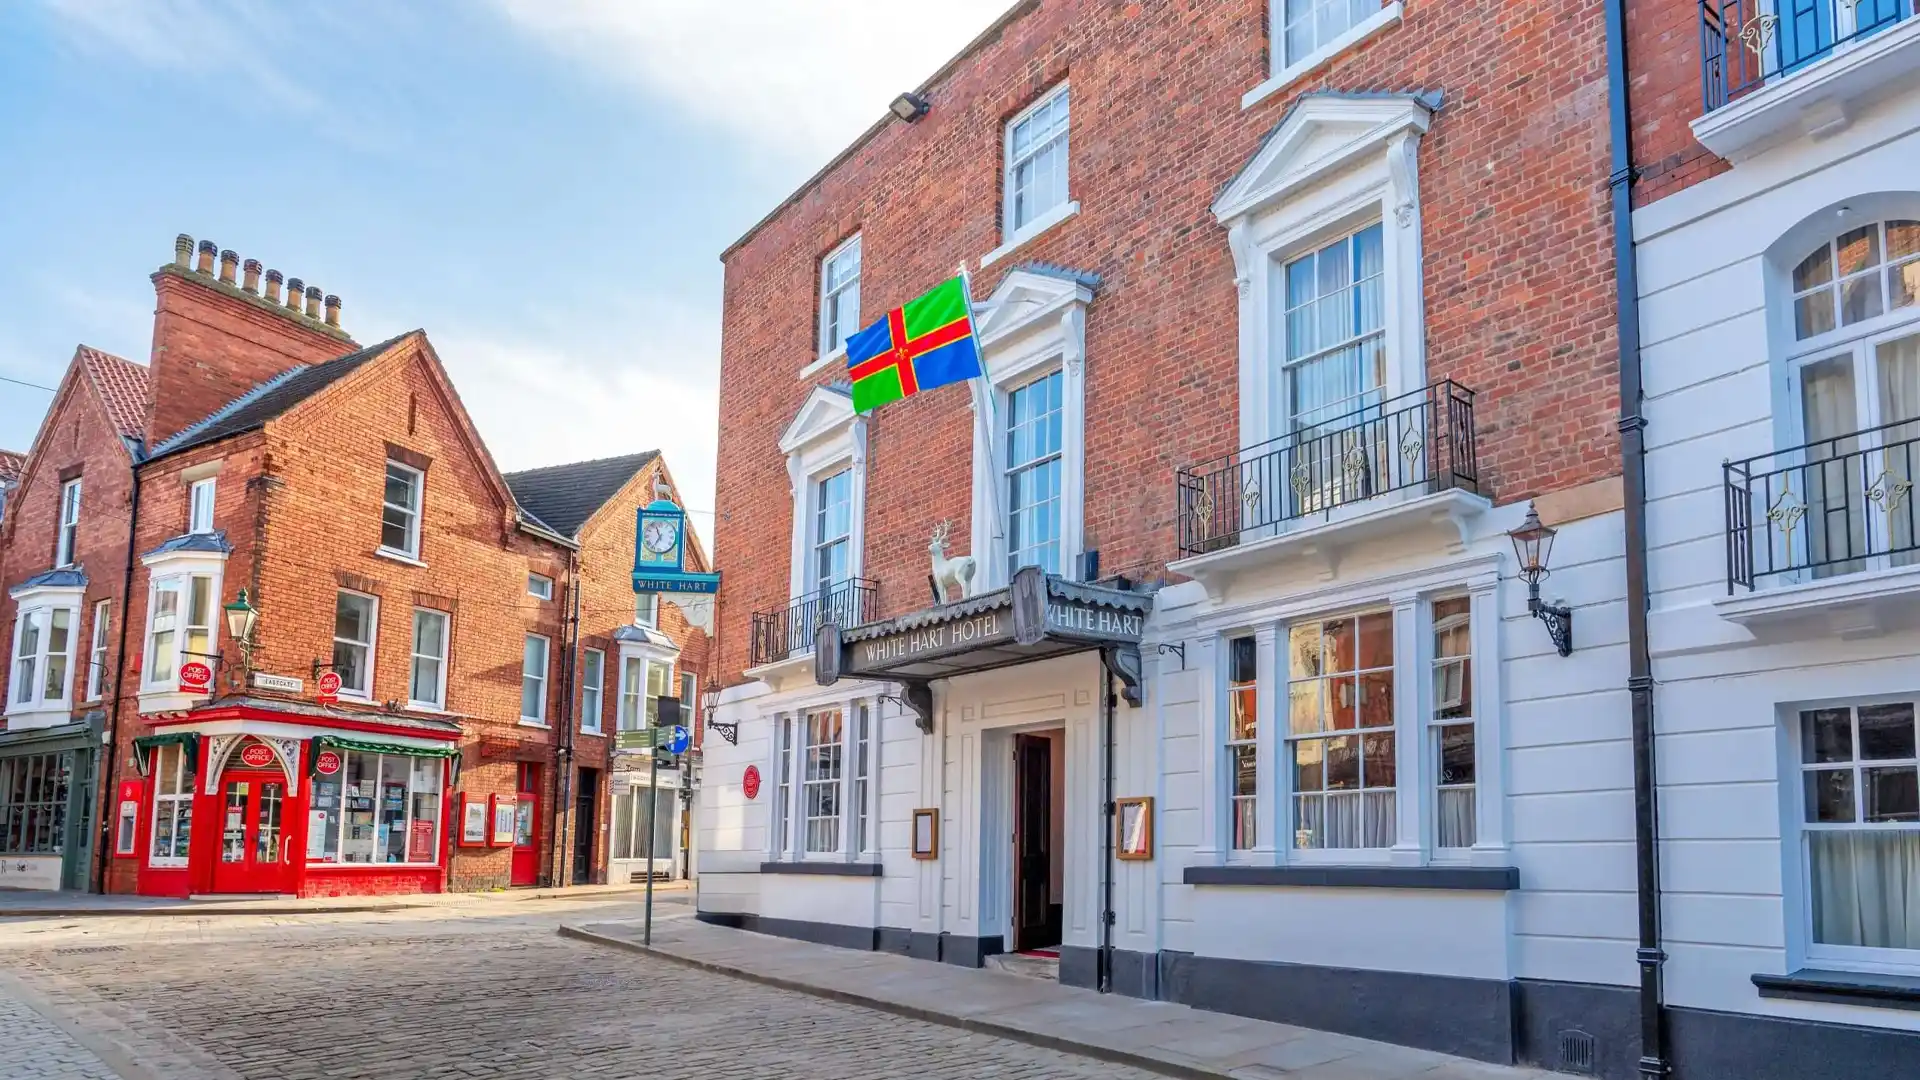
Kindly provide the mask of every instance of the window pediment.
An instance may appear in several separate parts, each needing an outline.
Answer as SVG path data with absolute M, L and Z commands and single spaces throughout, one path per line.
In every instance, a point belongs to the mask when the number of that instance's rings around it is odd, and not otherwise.
M 852 400 L 847 392 L 826 386 L 815 386 L 780 437 L 779 446 L 783 454 L 791 455 L 810 444 L 825 437 L 841 433 L 858 418 L 852 407 Z
M 1024 267 L 1015 269 L 1005 276 L 985 303 L 977 306 L 976 328 L 984 347 L 992 349 L 1037 328 L 1062 329 L 1058 316 L 1066 307 L 1091 303 L 1093 291 L 1085 276 L 1066 271 L 1057 274 Z
M 1417 95 L 1308 95 L 1296 103 L 1249 162 L 1212 206 L 1217 219 L 1226 224 L 1261 210 L 1296 189 L 1338 171 L 1363 158 L 1387 151 L 1399 136 L 1424 134 L 1441 101 L 1438 93 Z

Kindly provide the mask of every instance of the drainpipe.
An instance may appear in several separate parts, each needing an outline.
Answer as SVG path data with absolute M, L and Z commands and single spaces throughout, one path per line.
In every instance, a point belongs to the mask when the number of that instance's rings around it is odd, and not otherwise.
M 564 806 L 573 830 L 580 826 L 571 813 L 572 765 L 578 704 L 574 694 L 575 660 L 578 650 L 579 589 L 579 557 L 575 551 L 568 556 L 567 608 L 560 637 L 565 651 L 562 664 L 563 707 L 559 710 L 564 722 L 564 730 L 555 748 L 554 803 L 550 817 L 550 887 L 560 887 L 566 879 L 561 862 L 563 846 L 560 825 Z
M 1626 595 L 1634 782 L 1641 1057 L 1637 1069 L 1646 1079 L 1665 1077 L 1670 1071 L 1664 1041 L 1661 932 L 1654 699 L 1648 633 L 1645 449 L 1635 244 L 1632 235 L 1632 185 L 1637 174 L 1632 159 L 1624 0 L 1606 0 L 1606 27 L 1611 157 L 1609 182 L 1613 223 L 1620 390 L 1619 421 L 1624 507 Z
M 1113 989 L 1113 929 L 1116 919 L 1114 908 L 1115 866 L 1114 834 L 1115 830 L 1115 715 L 1117 703 L 1112 674 L 1103 657 L 1100 669 L 1103 684 L 1102 705 L 1103 774 L 1102 779 L 1102 901 L 1100 917 L 1100 943 L 1097 959 L 1097 988 L 1100 993 L 1111 993 Z
M 120 625 L 114 671 L 112 708 L 108 718 L 102 762 L 96 781 L 97 830 L 95 858 L 98 892 L 105 894 L 108 890 L 107 874 L 112 859 L 118 810 L 116 773 L 119 726 L 122 707 L 131 592 L 136 554 L 141 487 L 139 463 L 135 462 L 131 470 L 132 483 L 129 508 L 129 520 L 120 609 L 117 613 Z M 107 812 L 109 806 L 115 811 L 111 816 Z

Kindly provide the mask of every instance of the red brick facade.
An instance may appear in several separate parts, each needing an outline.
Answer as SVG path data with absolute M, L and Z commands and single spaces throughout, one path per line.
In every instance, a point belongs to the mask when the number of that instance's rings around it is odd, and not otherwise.
M 1701 66 L 1701 17 L 1699 0 L 1629 0 L 1627 7 L 1627 50 L 1633 157 L 1639 175 L 1634 188 L 1634 205 L 1643 206 L 1728 170 L 1731 165 L 1698 143 L 1689 124 L 1705 112 Z
M 1269 76 L 1270 37 L 1265 0 L 1178 4 L 1046 0 L 1023 6 L 922 90 L 933 106 L 916 124 L 887 122 L 829 167 L 727 252 L 716 539 L 728 561 L 719 670 L 731 681 L 746 665 L 750 613 L 786 602 L 791 505 L 779 435 L 812 387 L 796 375 L 816 354 L 819 259 L 847 235 L 861 233 L 863 322 L 913 296 L 999 245 L 1003 122 L 1064 78 L 1072 88 L 1070 195 L 1080 213 L 974 277 L 975 299 L 987 296 L 1010 265 L 1036 259 L 1100 275 L 1086 324 L 1085 543 L 1109 568 L 1151 571 L 1173 557 L 1173 477 L 1176 467 L 1235 449 L 1239 376 L 1234 262 L 1210 206 L 1304 93 L 1443 93 L 1444 103 L 1419 147 L 1428 379 L 1452 378 L 1475 390 L 1482 489 L 1503 503 L 1617 474 L 1614 305 L 1607 189 L 1607 102 L 1603 8 L 1490 0 L 1406 0 L 1403 20 L 1245 110 L 1240 99 Z M 962 536 L 969 516 L 971 417 L 964 387 L 947 387 L 883 409 L 872 420 L 866 520 L 866 575 L 879 580 L 882 615 L 924 605 L 927 523 L 949 518 Z

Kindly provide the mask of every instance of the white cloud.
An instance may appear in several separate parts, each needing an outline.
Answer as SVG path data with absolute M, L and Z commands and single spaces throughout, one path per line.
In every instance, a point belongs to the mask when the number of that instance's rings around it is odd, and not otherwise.
M 939 3 L 910 4 L 895 0 L 736 0 L 727 4 L 666 0 L 493 0 L 510 20 L 567 56 L 586 62 L 601 74 L 778 151 L 819 159 L 838 151 L 881 116 L 894 95 L 917 86 L 1011 5 L 1013 0 L 943 0 Z
M 42 0 L 71 42 L 96 57 L 121 57 L 148 68 L 216 79 L 223 85 L 246 86 L 250 96 L 307 113 L 321 111 L 321 99 L 294 81 L 271 55 L 286 44 L 295 29 L 273 7 L 206 0 Z

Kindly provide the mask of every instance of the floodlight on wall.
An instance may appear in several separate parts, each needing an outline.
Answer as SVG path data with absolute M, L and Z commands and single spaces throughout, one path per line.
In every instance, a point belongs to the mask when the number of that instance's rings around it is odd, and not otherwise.
M 914 92 L 904 92 L 896 97 L 890 104 L 889 108 L 892 113 L 901 120 L 910 123 L 914 122 L 926 114 L 930 107 L 930 102 L 924 97 Z

